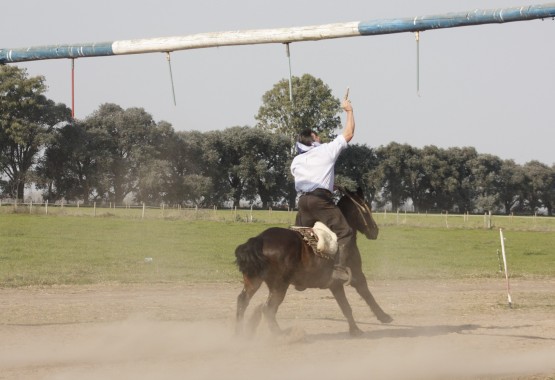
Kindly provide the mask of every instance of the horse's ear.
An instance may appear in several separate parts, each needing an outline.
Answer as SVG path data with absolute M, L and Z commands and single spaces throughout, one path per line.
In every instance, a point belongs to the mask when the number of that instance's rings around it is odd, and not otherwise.
M 343 193 L 345 193 L 345 188 L 342 186 L 335 186 L 336 189 Z
M 359 197 L 364 198 L 364 194 L 361 187 L 360 186 L 357 188 L 357 192 L 356 193 Z

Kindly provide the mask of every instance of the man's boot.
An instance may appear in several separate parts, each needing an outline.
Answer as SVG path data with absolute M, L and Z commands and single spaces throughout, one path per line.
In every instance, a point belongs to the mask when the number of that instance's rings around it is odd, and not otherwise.
M 338 248 L 338 257 L 337 262 L 334 267 L 332 274 L 332 280 L 334 281 L 343 283 L 344 285 L 348 285 L 351 280 L 351 271 L 346 265 L 347 258 L 349 253 L 348 249 L 348 245 L 344 244 L 340 244 Z

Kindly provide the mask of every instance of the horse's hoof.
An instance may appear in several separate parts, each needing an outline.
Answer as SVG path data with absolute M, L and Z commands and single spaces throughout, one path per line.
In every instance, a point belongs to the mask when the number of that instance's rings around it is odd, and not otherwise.
M 306 339 L 306 331 L 301 328 L 297 327 L 293 327 L 282 331 L 282 332 L 279 336 L 279 342 L 289 344 L 293 343 L 304 342 Z
M 361 336 L 364 332 L 357 327 L 355 328 L 351 328 L 349 332 L 351 337 L 357 337 Z
M 378 317 L 378 320 L 383 323 L 391 323 L 393 320 L 393 318 L 387 314 L 381 315 L 383 316 Z

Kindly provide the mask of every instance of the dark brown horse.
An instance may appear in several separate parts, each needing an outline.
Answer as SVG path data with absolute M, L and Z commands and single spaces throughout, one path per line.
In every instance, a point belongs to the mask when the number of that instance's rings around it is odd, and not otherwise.
M 254 332 L 263 314 L 266 318 L 273 333 L 281 332 L 275 316 L 280 305 L 284 299 L 289 285 L 294 285 L 297 290 L 304 290 L 308 288 L 329 288 L 348 322 L 350 334 L 354 336 L 362 334 L 355 322 L 343 285 L 329 283 L 334 264 L 332 260 L 315 255 L 309 245 L 305 243 L 299 233 L 291 229 L 274 227 L 266 230 L 236 248 L 236 262 L 243 275 L 244 287 L 237 300 L 237 332 L 242 333 L 245 311 L 252 297 L 264 282 L 268 285 L 269 294 L 265 303 L 259 306 L 250 322 L 250 333 Z M 377 239 L 378 228 L 372 217 L 371 209 L 359 189 L 356 194 L 342 188 L 344 194 L 337 204 L 353 230 L 361 232 L 369 239 Z M 351 284 L 367 303 L 374 314 L 383 323 L 390 323 L 393 319 L 381 309 L 368 289 L 367 281 L 362 269 L 361 255 L 355 244 L 350 254 L 347 265 L 351 268 L 352 274 Z

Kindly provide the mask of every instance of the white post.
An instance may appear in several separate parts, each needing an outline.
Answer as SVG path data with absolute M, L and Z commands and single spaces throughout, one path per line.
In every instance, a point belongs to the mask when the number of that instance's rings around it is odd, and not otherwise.
M 29 206 L 30 210 L 30 214 L 32 214 L 32 205 L 33 207 L 32 198 L 30 201 L 30 208 Z
M 501 241 L 502 253 L 504 268 L 506 280 L 507 293 L 508 297 L 508 301 L 509 307 L 512 307 L 512 301 L 510 293 L 510 289 L 508 272 L 506 256 L 505 251 L 504 238 L 502 229 L 500 227 L 500 237 Z
M 94 217 L 96 217 L 96 203 L 95 201 L 93 207 Z
M 144 219 L 145 213 L 145 204 L 143 201 L 142 215 L 142 219 Z
M 45 214 L 48 215 L 48 200 L 46 200 L 45 207 Z

